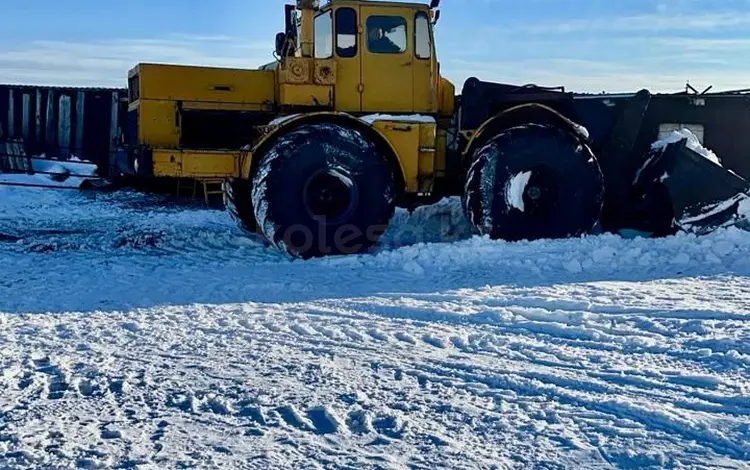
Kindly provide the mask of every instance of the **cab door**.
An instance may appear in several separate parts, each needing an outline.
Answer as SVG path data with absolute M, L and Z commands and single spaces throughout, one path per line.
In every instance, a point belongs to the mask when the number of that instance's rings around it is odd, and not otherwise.
M 359 6 L 355 5 L 342 6 L 335 9 L 334 17 L 335 58 L 337 69 L 337 77 L 335 89 L 335 110 L 349 112 L 360 112 L 362 107 L 361 55 L 362 45 L 360 39 Z
M 412 34 L 413 22 L 413 9 L 394 7 L 371 6 L 361 5 L 360 10 L 363 25 L 362 70 L 362 111 L 375 113 L 402 112 L 413 112 L 413 96 L 414 63 Z
M 437 69 L 429 14 L 425 11 L 418 11 L 412 14 L 414 28 L 412 37 L 414 41 L 413 91 L 413 112 L 429 114 L 437 111 Z

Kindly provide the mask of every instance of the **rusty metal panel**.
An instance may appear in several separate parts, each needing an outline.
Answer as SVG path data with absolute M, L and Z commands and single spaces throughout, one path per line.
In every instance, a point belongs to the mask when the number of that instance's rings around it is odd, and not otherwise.
M 24 141 L 29 141 L 30 134 L 29 136 L 30 128 L 31 96 L 29 93 L 24 93 L 22 96 L 22 134 Z
M 58 146 L 64 157 L 67 157 L 70 151 L 71 115 L 71 97 L 62 93 L 59 97 L 58 128 Z
M 127 90 L 118 88 L 81 88 L 47 87 L 0 84 L 0 141 L 11 139 L 22 139 L 26 154 L 34 155 L 45 153 L 48 158 L 65 158 L 72 155 L 98 164 L 101 172 L 106 173 L 109 166 L 110 153 L 114 150 L 115 139 L 127 134 L 126 115 L 123 111 L 127 106 Z
M 11 138 L 16 137 L 15 132 L 15 103 L 13 90 L 9 90 L 8 113 L 8 128 L 7 135 Z

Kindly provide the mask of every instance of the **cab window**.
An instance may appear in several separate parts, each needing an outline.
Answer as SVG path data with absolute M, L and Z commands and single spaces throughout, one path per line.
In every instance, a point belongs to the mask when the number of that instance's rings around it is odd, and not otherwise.
M 316 59 L 327 59 L 332 57 L 333 50 L 332 39 L 333 35 L 332 26 L 332 14 L 330 11 L 320 15 L 315 18 L 315 23 L 314 27 L 315 31 L 315 35 L 314 54 Z
M 422 59 L 429 59 L 431 56 L 432 47 L 429 26 L 429 20 L 426 13 L 422 12 L 417 12 L 415 20 L 415 53 L 417 58 Z
M 339 57 L 346 58 L 351 58 L 356 56 L 358 51 L 357 34 L 357 14 L 353 8 L 339 8 L 336 12 L 336 52 Z
M 396 54 L 405 52 L 407 48 L 407 23 L 404 18 L 396 16 L 370 16 L 367 20 L 366 24 L 367 38 L 367 47 L 370 52 L 382 54 Z

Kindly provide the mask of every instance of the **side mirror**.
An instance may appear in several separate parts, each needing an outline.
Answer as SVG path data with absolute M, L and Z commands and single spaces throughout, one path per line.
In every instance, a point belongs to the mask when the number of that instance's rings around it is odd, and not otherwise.
M 434 9 L 439 7 L 440 3 L 441 0 L 431 0 L 430 7 L 430 9 Z
M 433 14 L 433 25 L 437 24 L 438 20 L 439 21 L 441 14 L 441 10 L 435 10 Z
M 276 36 L 275 43 L 275 51 L 278 56 L 283 56 L 285 53 L 287 39 L 287 35 L 283 32 L 279 32 Z

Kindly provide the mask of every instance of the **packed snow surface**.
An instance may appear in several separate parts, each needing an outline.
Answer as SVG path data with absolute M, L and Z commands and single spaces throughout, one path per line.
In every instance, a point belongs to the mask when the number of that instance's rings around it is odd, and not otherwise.
M 452 199 L 410 214 L 401 211 L 375 254 L 295 262 L 238 231 L 225 213 L 166 204 L 161 199 L 127 192 L 107 194 L 0 187 L 0 468 L 63 468 L 454 469 L 749 468 L 750 450 L 750 234 L 731 227 L 703 237 L 683 235 L 657 240 L 606 235 L 569 240 L 507 243 L 472 236 Z

